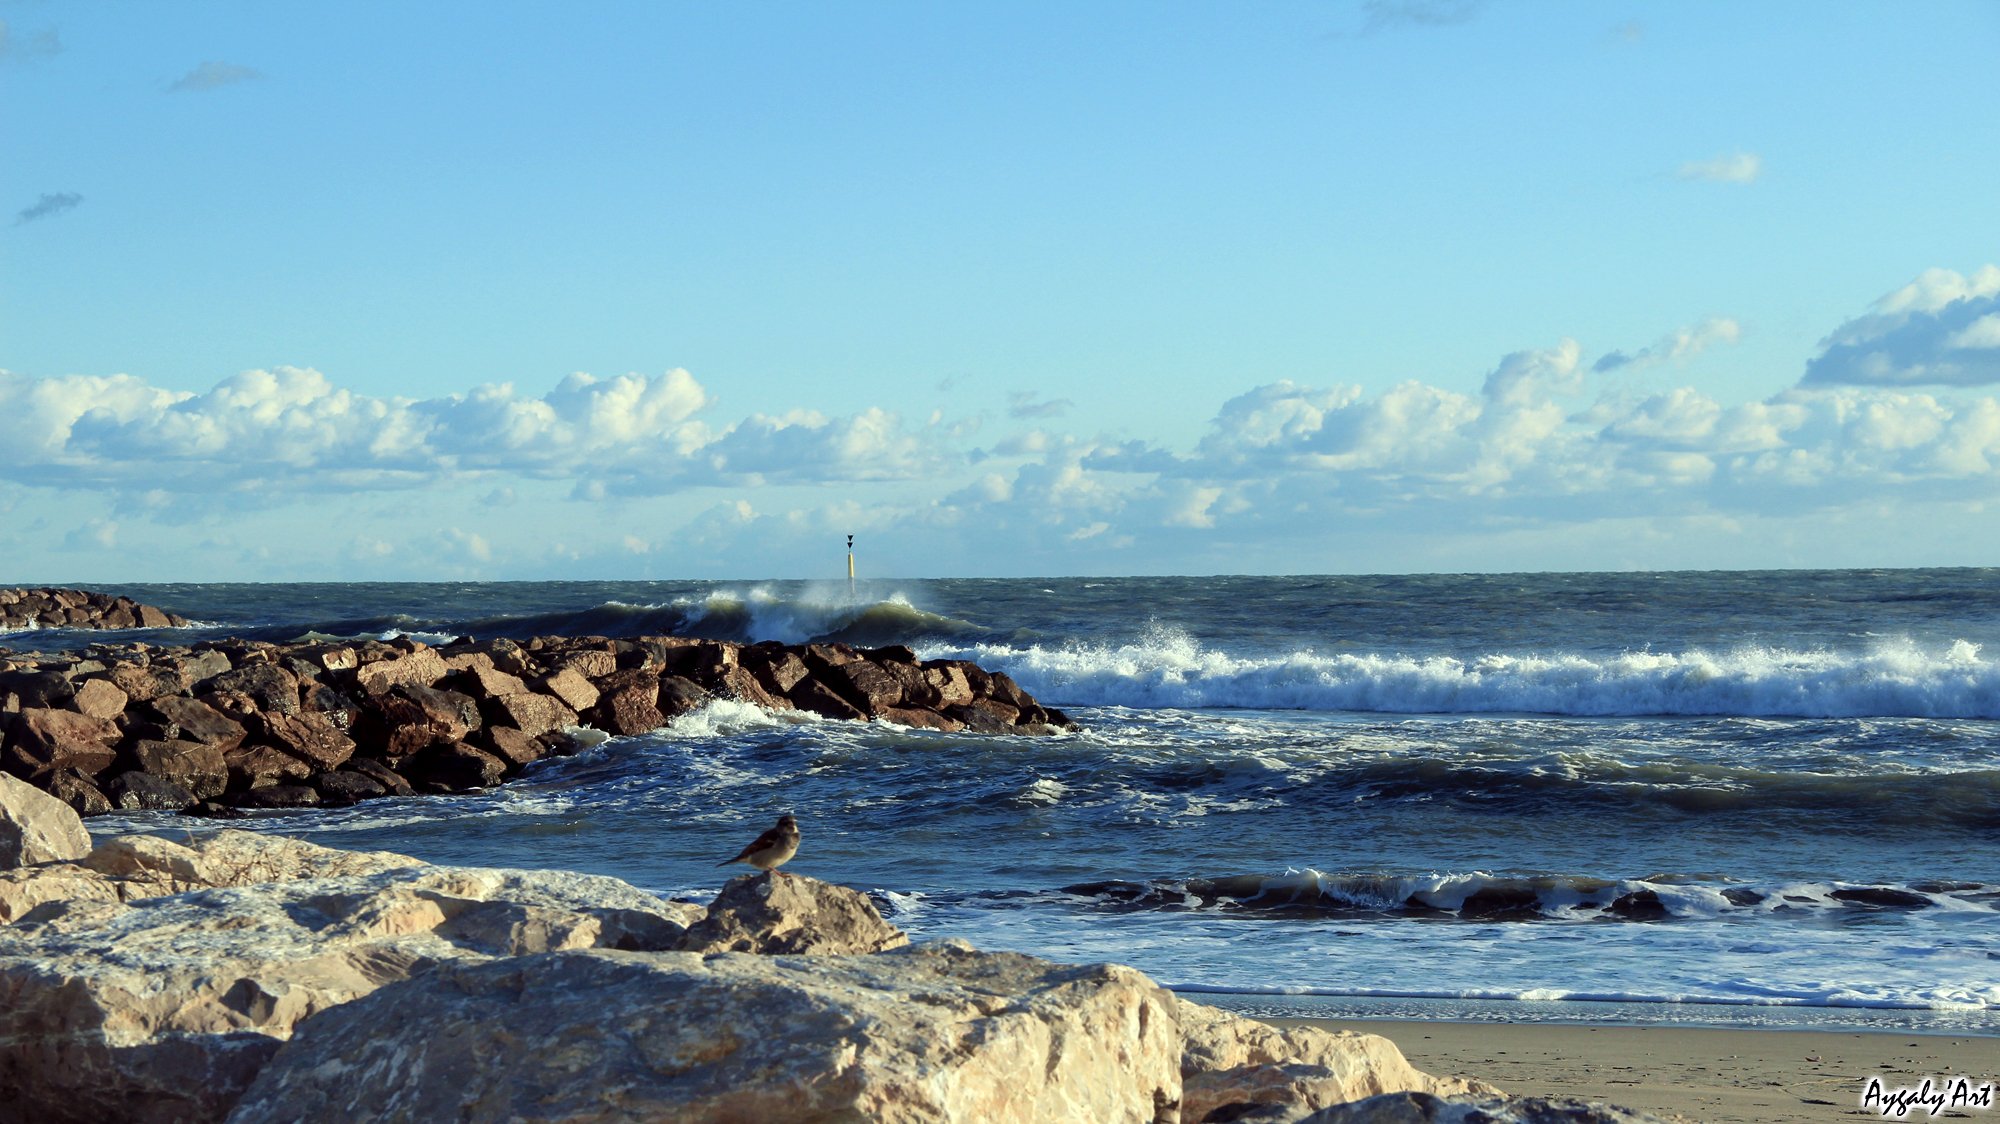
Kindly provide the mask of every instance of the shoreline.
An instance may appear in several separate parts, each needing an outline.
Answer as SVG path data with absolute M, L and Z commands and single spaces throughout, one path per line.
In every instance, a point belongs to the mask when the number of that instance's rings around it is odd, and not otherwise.
M 1174 988 L 1185 998 L 1265 1021 L 1455 1023 L 1474 1025 L 1691 1029 L 1828 1034 L 1871 1033 L 1993 1039 L 2000 1054 L 2000 1013 L 1990 1010 L 1784 1004 L 1666 1002 L 1603 1000 L 1540 1000 L 1382 996 L 1354 996 L 1214 991 L 1198 988 Z
M 1516 1096 L 1574 1096 L 1717 1124 L 1824 1121 L 1843 1116 L 1879 1120 L 1883 1115 L 1860 1105 L 1870 1077 L 1880 1078 L 1885 1091 L 1920 1086 L 1925 1078 L 1969 1078 L 1974 1087 L 1991 1083 L 2000 1100 L 2000 1039 L 1971 1035 L 1918 1034 L 1906 1031 L 1428 1021 L 1364 1018 L 1263 1018 L 1279 1027 L 1304 1026 L 1378 1034 L 1395 1042 L 1414 1067 L 1436 1074 L 1477 1076 Z M 1995 1110 L 1947 1110 L 1932 1118 L 1916 1108 L 1902 1119 L 2000 1119 Z

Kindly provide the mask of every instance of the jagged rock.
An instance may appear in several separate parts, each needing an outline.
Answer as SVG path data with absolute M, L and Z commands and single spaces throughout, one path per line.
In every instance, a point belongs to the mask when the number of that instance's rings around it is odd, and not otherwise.
M 907 945 L 907 935 L 885 922 L 865 895 L 848 888 L 776 871 L 733 878 L 711 904 L 705 917 L 690 928 L 679 946 L 682 950 L 703 953 L 734 952 L 835 955 L 864 954 Z
M 188 741 L 139 740 L 132 744 L 131 754 L 141 774 L 176 783 L 199 800 L 221 795 L 228 787 L 230 773 L 225 753 L 214 745 Z
M 0 628 L 49 627 L 116 629 L 137 627 L 154 628 L 181 627 L 189 624 L 187 620 L 154 607 L 140 604 L 128 598 L 91 591 L 59 588 L 0 589 Z
M 826 672 L 825 683 L 862 712 L 872 716 L 888 708 L 897 707 L 903 702 L 903 689 L 899 680 L 879 666 L 864 659 L 858 659 L 831 668 Z
M 16 670 L 0 672 L 0 699 L 12 697 L 20 708 L 62 708 L 69 705 L 75 694 L 75 688 L 68 676 L 53 670 Z
M 495 755 L 516 769 L 539 759 L 548 753 L 540 739 L 516 728 L 505 726 L 491 726 L 482 731 L 479 741 Z
M 1448 1099 L 1424 1092 L 1396 1092 L 1329 1108 L 1299 1119 L 1301 1124 L 1667 1124 L 1659 1116 L 1598 1102 L 1566 1098 L 1455 1097 Z
M 363 691 L 371 695 L 383 694 L 399 684 L 413 684 L 426 687 L 433 685 L 447 673 L 448 669 L 436 651 L 426 647 L 413 650 L 398 657 L 367 663 L 355 669 L 355 681 Z
M 118 728 L 110 721 L 60 709 L 35 707 L 23 709 L 11 717 L 6 734 L 6 745 L 18 771 L 36 775 L 59 769 L 72 768 L 93 776 L 110 767 L 117 758 L 113 748 L 120 736 Z
M 216 746 L 226 752 L 242 745 L 248 735 L 245 727 L 204 702 L 192 698 L 177 696 L 164 696 L 153 700 L 147 705 L 160 720 L 178 728 L 180 738 Z
M 324 802 L 317 788 L 302 784 L 280 784 L 256 787 L 234 794 L 229 802 L 239 808 L 275 808 L 318 807 Z
M 676 675 L 666 675 L 660 680 L 656 704 L 663 717 L 669 720 L 682 714 L 698 710 L 712 700 L 710 693 L 692 681 Z M 787 706 L 781 699 L 778 705 Z
M 272 745 L 320 770 L 338 769 L 355 753 L 357 743 L 322 713 L 309 712 L 297 714 L 264 714 L 260 723 L 262 737 Z
M 345 767 L 373 779 L 384 786 L 392 796 L 414 796 L 414 789 L 403 776 L 385 763 L 371 759 L 358 758 L 350 761 Z
M 435 867 L 387 853 L 357 854 L 241 832 L 225 832 L 189 848 L 161 840 L 107 843 L 82 864 L 40 868 L 41 903 L 17 913 L 9 889 L 25 871 L 0 874 L 0 914 L 15 921 L 0 928 L 0 1087 L 8 1090 L 8 1117 L 48 1122 L 220 1120 L 299 1020 L 438 963 L 590 947 L 662 948 L 672 943 L 698 908 L 668 903 L 610 878 L 562 873 Z
M 790 702 L 766 689 L 764 682 L 749 669 L 738 666 L 727 669 L 714 682 L 715 694 L 768 709 L 792 709 Z M 661 709 L 668 717 L 694 709 L 708 700 L 709 693 L 696 686 L 696 690 L 702 692 L 697 703 L 696 696 L 685 694 L 676 686 L 672 701 L 677 705 L 693 702 L 696 706 L 686 706 L 683 710 L 668 712 L 666 705 L 669 699 L 667 683 L 695 685 L 688 680 L 675 676 L 671 676 L 661 684 Z
M 788 697 L 795 707 L 837 720 L 859 720 L 868 717 L 841 695 L 819 678 L 808 678 L 800 681 Z
M 198 684 L 197 689 L 206 693 L 243 695 L 255 704 L 251 709 L 255 712 L 289 714 L 296 713 L 299 708 L 299 686 L 297 677 L 281 668 L 269 663 L 248 663 L 243 666 L 217 675 Z
M 90 851 L 89 837 L 76 810 L 53 796 L 12 776 L 0 773 L 0 871 L 43 863 L 76 860 Z
M 577 721 L 577 715 L 556 699 L 532 693 L 522 693 L 489 699 L 483 708 L 489 722 L 496 725 L 509 725 L 533 736 L 560 729 Z
M 130 695 L 107 679 L 89 679 L 78 687 L 72 704 L 78 712 L 90 717 L 104 719 L 114 719 L 123 714 L 130 701 Z
M 572 710 L 579 712 L 587 711 L 598 702 L 599 692 L 586 677 L 572 667 L 566 666 L 554 674 L 543 678 L 538 685 L 539 691 L 556 697 Z M 602 656 L 608 661 L 612 660 L 609 653 L 588 653 L 592 655 Z M 580 656 L 585 653 L 573 653 Z
M 229 770 L 228 792 L 240 793 L 275 785 L 309 780 L 313 773 L 313 766 L 306 761 L 277 749 L 260 745 L 239 747 L 225 752 L 224 759 Z
M 60 769 L 48 774 L 42 781 L 48 793 L 61 800 L 82 816 L 101 814 L 111 811 L 113 806 L 91 777 L 75 769 Z
M 1213 1008 L 1183 1001 L 1180 1010 L 1182 1041 L 1183 1119 L 1198 1122 L 1227 1106 L 1260 1106 L 1301 1113 L 1390 1092 L 1415 1091 L 1442 1095 L 1499 1093 L 1486 1083 L 1453 1077 L 1434 1077 L 1410 1065 L 1394 1042 L 1376 1035 L 1328 1031 L 1311 1027 L 1279 1028 Z
M 615 735 L 629 735 L 647 732 L 664 724 L 666 719 L 658 707 L 661 679 L 651 672 L 639 668 L 614 673 L 600 684 L 600 698 L 591 713 L 593 724 Z M 543 732 L 523 727 L 531 733 Z
M 728 1121 L 792 1120 L 1149 1122 L 1167 1118 L 1179 1092 L 1173 996 L 1136 971 L 1112 965 L 1070 966 L 948 943 L 867 956 L 806 958 L 566 952 L 523 963 L 449 964 L 313 1018 L 266 1067 L 238 1105 L 233 1121 L 627 1120 Z
M 404 762 L 404 773 L 417 787 L 446 792 L 458 792 L 489 787 L 499 783 L 508 771 L 507 761 L 465 743 L 434 744 Z

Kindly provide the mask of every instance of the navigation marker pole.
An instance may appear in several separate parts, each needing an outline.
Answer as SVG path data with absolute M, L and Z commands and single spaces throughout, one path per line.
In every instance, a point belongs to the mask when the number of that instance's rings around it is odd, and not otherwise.
M 850 605 L 856 602 L 855 581 L 855 564 L 853 552 L 854 535 L 847 534 L 847 541 L 848 552 L 847 557 L 847 572 L 849 587 L 849 595 Z

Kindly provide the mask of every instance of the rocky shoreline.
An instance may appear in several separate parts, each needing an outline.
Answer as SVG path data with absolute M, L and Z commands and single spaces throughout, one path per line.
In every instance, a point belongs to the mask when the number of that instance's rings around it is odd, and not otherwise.
M 127 629 L 151 629 L 186 627 L 192 622 L 175 614 L 119 596 L 70 588 L 43 587 L 0 589 L 0 631 L 42 628 Z
M 498 785 L 542 757 L 570 753 L 607 735 L 643 734 L 719 698 L 849 720 L 878 719 L 931 730 L 1029 735 L 1057 732 L 1072 725 L 1061 712 L 1041 705 L 1006 676 L 960 660 L 921 660 L 906 646 L 860 649 L 842 644 L 745 644 L 667 636 L 460 640 L 434 647 L 407 637 L 386 641 L 276 643 L 231 639 L 170 648 L 136 643 L 95 645 L 78 654 L 0 654 L 0 769 L 52 793 L 84 815 L 149 808 L 228 816 L 234 809 L 344 805 L 382 796 L 461 792 Z
M 1641 1122 L 1654 1118 L 1597 1103 L 1508 1097 L 1482 1081 L 1423 1073 L 1379 1035 L 1272 1026 L 1182 1000 L 1127 966 L 1063 964 L 946 941 L 912 945 L 857 891 L 782 872 L 734 878 L 709 905 L 665 900 L 614 879 L 573 873 L 436 866 L 393 853 L 339 851 L 285 838 L 228 830 L 180 843 L 149 836 L 116 837 L 93 848 L 74 810 L 21 781 L 0 774 L 0 1082 L 12 1117 L 46 1122 L 529 1121 L 754 1120 L 1219 1122 Z

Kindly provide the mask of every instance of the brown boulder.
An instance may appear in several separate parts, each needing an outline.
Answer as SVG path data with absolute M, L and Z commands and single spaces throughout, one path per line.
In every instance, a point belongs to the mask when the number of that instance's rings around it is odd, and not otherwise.
M 129 811 L 144 810 L 180 811 L 197 803 L 199 799 L 184 786 L 170 779 L 136 771 L 122 774 L 112 779 L 105 792 L 116 808 Z
M 767 690 L 763 681 L 747 668 L 737 666 L 723 673 L 716 682 L 715 694 L 771 710 L 794 709 L 788 700 Z M 707 693 L 703 692 L 699 705 L 707 701 Z M 666 691 L 663 684 L 662 701 L 666 701 Z M 684 683 L 689 681 L 673 677 L 677 682 Z
M 893 707 L 884 709 L 876 716 L 881 719 L 911 728 L 935 730 L 948 733 L 958 732 L 964 728 L 963 723 L 936 711 L 920 708 Z
M 652 672 L 639 669 L 631 669 L 615 673 L 601 682 L 599 702 L 590 712 L 591 724 L 614 735 L 633 735 L 651 731 L 665 724 L 666 720 L 659 707 L 661 679 Z
M 262 739 L 271 745 L 311 765 L 318 770 L 337 769 L 352 756 L 356 749 L 354 740 L 336 727 L 331 720 L 321 714 L 308 712 L 299 714 L 262 714 L 259 724 Z
M 25 708 L 12 717 L 5 741 L 17 764 L 34 774 L 72 767 L 92 777 L 110 767 L 116 757 L 113 747 L 121 735 L 117 726 L 108 720 L 52 708 Z
M 347 763 L 346 768 L 374 780 L 385 788 L 390 795 L 407 797 L 415 794 L 414 788 L 405 777 L 383 762 L 368 758 L 356 758 Z
M 664 718 L 669 719 L 699 709 L 713 699 L 710 693 L 692 681 L 680 676 L 668 675 L 660 680 L 657 698 L 657 706 Z M 778 705 L 788 705 L 779 700 Z
M 558 670 L 558 675 L 563 671 L 571 671 L 589 680 L 596 680 L 611 674 L 618 669 L 616 656 L 608 650 L 579 650 L 561 654 L 551 659 L 549 664 Z M 571 702 L 573 708 L 581 710 L 587 708 Z
M 488 722 L 497 725 L 510 725 L 531 735 L 537 735 L 560 729 L 577 721 L 577 715 L 558 700 L 529 692 L 488 699 L 481 708 Z
M 553 695 L 571 709 L 580 713 L 587 710 L 596 704 L 599 698 L 599 691 L 585 675 L 571 666 L 565 666 L 554 674 L 544 678 L 536 685 L 539 693 Z M 570 653 L 571 657 L 601 656 L 605 661 L 615 663 L 609 653 L 598 652 Z
M 106 679 L 90 679 L 81 684 L 77 689 L 72 705 L 78 712 L 94 718 L 114 719 L 123 713 L 131 700 L 127 693 Z
M 229 772 L 229 792 L 241 792 L 273 785 L 310 779 L 315 770 L 309 763 L 280 750 L 265 745 L 246 745 L 224 751 L 224 759 Z
M 434 744 L 405 762 L 402 771 L 416 787 L 433 791 L 454 792 L 487 788 L 499 783 L 509 771 L 507 761 L 464 743 Z
M 904 692 L 898 679 L 874 663 L 858 659 L 827 669 L 823 674 L 823 681 L 863 713 L 874 716 L 885 709 L 902 705 Z
M 956 661 L 932 661 L 922 665 L 925 680 L 937 695 L 936 707 L 960 706 L 971 703 L 976 696 L 966 675 L 964 665 Z
M 91 777 L 75 769 L 58 769 L 46 775 L 41 782 L 47 792 L 66 803 L 81 816 L 99 815 L 113 810 L 113 805 Z
M 372 695 L 382 694 L 401 684 L 413 684 L 426 687 L 432 686 L 450 670 L 435 650 L 425 647 L 419 647 L 398 657 L 369 662 L 355 670 L 356 681 L 363 691 Z
M 842 720 L 858 720 L 868 717 L 844 697 L 817 678 L 808 678 L 800 682 L 788 696 L 796 708 L 805 710 L 830 718 Z
M 214 745 L 188 741 L 141 740 L 133 743 L 130 752 L 141 772 L 176 783 L 194 795 L 197 800 L 218 796 L 228 788 L 229 770 L 223 751 Z
M 241 745 L 248 735 L 245 727 L 207 704 L 195 699 L 177 696 L 168 696 L 152 700 L 147 706 L 160 720 L 178 729 L 180 738 L 218 746 L 226 752 Z
M 198 692 L 242 696 L 254 703 L 247 710 L 290 714 L 299 711 L 299 684 L 296 676 L 271 663 L 253 662 L 210 678 L 196 685 Z
M 104 673 L 107 680 L 127 695 L 132 702 L 144 702 L 179 692 L 183 686 L 175 673 L 168 668 L 130 664 L 115 664 Z
M 490 726 L 481 731 L 480 743 L 494 754 L 516 767 L 523 766 L 546 755 L 548 750 L 538 738 L 514 727 L 504 726 Z
M 743 952 L 762 954 L 863 955 L 908 945 L 907 935 L 884 920 L 864 893 L 807 877 L 773 871 L 733 878 L 713 900 L 705 917 L 688 928 L 678 946 L 683 951 L 704 953 Z

